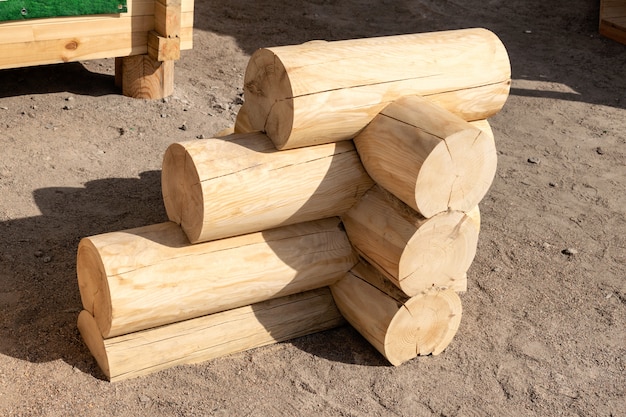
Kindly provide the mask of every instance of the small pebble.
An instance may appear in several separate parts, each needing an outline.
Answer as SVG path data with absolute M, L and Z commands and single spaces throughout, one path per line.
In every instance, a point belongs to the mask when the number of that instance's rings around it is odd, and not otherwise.
M 532 34 L 532 30 L 524 30 L 524 33 L 527 34 Z
M 63 110 L 72 110 L 73 108 L 73 107 L 69 105 L 65 105 L 63 108 Z
M 50 261 L 52 260 L 51 256 L 46 256 L 43 258 L 43 262 L 46 263 L 52 262 Z
M 167 118 L 168 116 L 168 115 L 163 113 L 159 115 L 161 116 L 159 117 L 163 118 Z
M 8 110 L 8 107 L 4 106 L 0 106 L 0 109 L 3 110 Z
M 184 131 L 188 130 L 188 127 L 186 123 L 182 124 L 179 128 L 179 129 Z
M 570 256 L 578 254 L 578 250 L 577 250 L 573 248 L 566 248 L 561 251 L 562 254 Z
M 529 157 L 527 161 L 532 164 L 538 164 L 540 163 L 540 159 L 536 157 Z
M 557 183 L 553 182 L 549 182 L 549 186 L 552 187 L 557 187 L 558 185 Z
M 73 96 L 69 96 L 64 99 L 67 101 L 73 101 L 74 99 L 74 97 Z
M 596 149 L 596 153 L 600 155 L 603 155 L 605 153 L 603 149 L 601 147 L 597 147 Z
M 195 137 L 198 139 L 205 139 L 205 135 L 204 134 L 200 134 Z
M 39 250 L 38 250 L 34 252 L 34 256 L 38 258 L 42 257 L 43 255 L 43 251 Z

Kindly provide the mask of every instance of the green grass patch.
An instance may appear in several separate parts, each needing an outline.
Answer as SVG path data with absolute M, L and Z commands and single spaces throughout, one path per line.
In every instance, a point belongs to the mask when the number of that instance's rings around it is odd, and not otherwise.
M 127 0 L 0 0 L 0 21 L 29 19 L 62 16 L 72 16 L 98 14 L 113 14 L 127 12 Z

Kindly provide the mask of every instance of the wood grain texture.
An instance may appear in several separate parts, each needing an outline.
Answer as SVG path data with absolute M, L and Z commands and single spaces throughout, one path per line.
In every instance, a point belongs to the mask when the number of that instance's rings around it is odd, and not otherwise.
M 437 101 L 448 109 L 470 119 L 485 118 L 499 111 L 507 97 L 510 83 L 510 66 L 507 53 L 497 36 L 483 28 L 330 42 L 310 42 L 300 45 L 261 49 L 253 54 L 246 69 L 244 88 L 247 109 L 253 129 L 266 132 L 280 150 L 320 143 L 351 139 L 362 129 L 389 103 L 405 95 L 421 95 Z
M 602 0 L 600 7 L 599 31 L 601 35 L 621 43 L 626 44 L 626 2 L 619 0 Z
M 196 363 L 270 344 L 295 338 L 340 326 L 345 322 L 335 305 L 327 287 L 317 290 L 301 293 L 172 324 L 108 339 L 103 339 L 92 315 L 83 309 L 78 318 L 78 327 L 83 339 L 103 372 L 110 381 L 114 382 L 151 373 L 178 365 Z
M 125 96 L 142 99 L 159 99 L 170 96 L 174 90 L 174 61 L 170 60 L 164 61 L 159 61 L 149 55 L 134 55 L 120 58 L 122 62 L 121 69 L 121 76 L 122 92 Z
M 480 216 L 478 206 L 468 214 L 456 211 L 442 212 L 428 220 L 377 185 L 365 194 L 361 200 L 342 217 L 343 222 L 350 241 L 361 256 L 388 278 L 393 283 L 405 293 L 412 296 L 432 288 L 445 289 L 450 288 L 456 291 L 466 291 L 466 274 L 476 254 L 480 225 Z
M 418 96 L 406 96 L 390 104 L 378 114 L 366 128 L 353 139 L 362 162 L 368 173 L 376 183 L 391 192 L 409 206 L 428 218 L 447 210 L 468 211 L 474 208 L 482 199 L 493 182 L 497 164 L 497 153 L 493 136 L 474 126 L 436 104 Z
M 264 135 L 258 132 L 173 144 L 167 150 L 164 157 L 162 175 L 163 198 L 169 219 L 180 224 L 192 243 L 199 242 L 263 230 L 270 228 L 343 214 L 374 184 L 363 168 L 352 142 L 321 145 L 286 151 L 277 151 L 270 140 Z
M 92 59 L 97 59 L 144 54 L 148 53 L 148 32 L 155 29 L 155 0 L 128 0 L 128 13 L 112 15 L 56 18 L 5 22 L 0 23 L 0 69 L 49 64 Z M 181 50 L 191 49 L 193 44 L 193 0 L 183 0 L 181 4 L 179 37 Z
M 343 276 L 358 261 L 337 217 L 232 238 L 191 245 L 180 228 L 171 222 L 83 238 L 78 246 L 77 263 L 78 281 L 83 307 L 93 315 L 103 336 L 107 338 L 192 318 L 329 285 Z
M 460 323 L 462 312 L 461 302 L 457 294 L 451 290 L 429 290 L 412 297 L 408 297 L 371 266 L 360 263 L 341 280 L 330 287 L 337 306 L 347 321 L 360 333 L 392 364 L 397 366 L 419 355 L 439 354 L 449 345 L 457 331 Z

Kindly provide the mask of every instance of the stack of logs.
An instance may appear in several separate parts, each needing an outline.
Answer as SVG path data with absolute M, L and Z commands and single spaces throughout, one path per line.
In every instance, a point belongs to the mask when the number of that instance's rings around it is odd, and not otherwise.
M 496 170 L 496 151 L 493 136 L 485 119 L 500 110 L 509 94 L 510 68 L 507 53 L 496 35 L 482 28 L 333 42 L 318 41 L 255 51 L 245 74 L 245 100 L 232 134 L 170 145 L 165 154 L 162 173 L 163 198 L 170 222 L 85 238 L 79 245 L 76 265 L 83 308 L 77 324 L 85 341 L 104 373 L 111 381 L 140 375 L 183 363 L 193 363 L 335 327 L 347 320 L 395 366 L 419 355 L 438 354 L 451 342 L 461 320 L 461 303 L 457 292 L 467 290 L 467 273 L 476 251 L 480 221 L 478 205 L 490 186 Z

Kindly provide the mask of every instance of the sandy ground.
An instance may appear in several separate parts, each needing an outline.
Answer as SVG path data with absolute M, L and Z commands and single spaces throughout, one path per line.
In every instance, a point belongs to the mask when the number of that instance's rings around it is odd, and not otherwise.
M 0 71 L 0 415 L 7 416 L 551 416 L 624 416 L 626 381 L 626 47 L 597 35 L 598 1 L 585 0 L 567 2 L 482 0 L 456 1 L 327 0 L 291 1 L 196 0 L 194 47 L 177 63 L 175 95 L 165 102 L 126 99 L 113 87 L 113 61 L 109 60 Z M 197 365 L 181 366 L 148 376 L 113 384 L 106 382 L 75 328 L 80 301 L 75 272 L 75 251 L 80 237 L 166 221 L 160 193 L 161 156 L 170 143 L 210 135 L 233 124 L 241 99 L 243 73 L 249 56 L 257 47 L 299 43 L 314 39 L 341 39 L 464 28 L 485 26 L 499 35 L 510 53 L 513 80 L 511 95 L 503 111 L 491 119 L 499 151 L 499 167 L 493 186 L 481 205 L 483 222 L 477 257 L 469 272 L 469 291 L 462 296 L 464 311 L 460 329 L 449 347 L 438 357 L 421 357 L 394 369 L 349 326 Z

